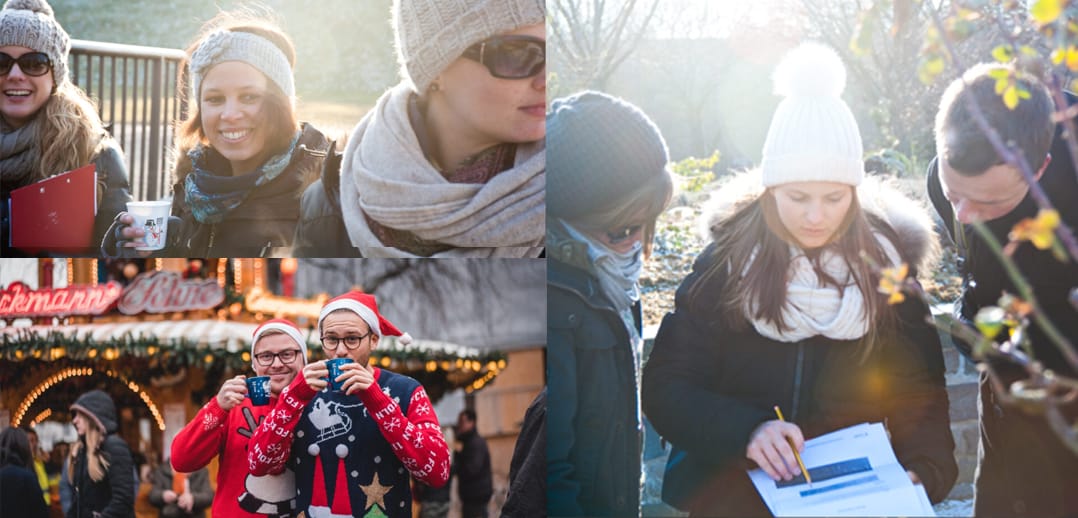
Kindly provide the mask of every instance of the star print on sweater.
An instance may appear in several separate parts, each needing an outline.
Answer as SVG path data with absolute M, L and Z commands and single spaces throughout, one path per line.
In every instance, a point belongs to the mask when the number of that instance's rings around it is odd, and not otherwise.
M 301 376 L 283 391 L 274 410 L 259 427 L 250 443 L 248 467 L 253 474 L 274 473 L 288 465 L 296 472 L 297 510 L 308 516 L 411 516 L 410 476 L 432 487 L 442 487 L 449 479 L 449 451 L 425 390 L 412 378 L 374 367 L 375 384 L 355 396 L 329 390 L 314 392 Z

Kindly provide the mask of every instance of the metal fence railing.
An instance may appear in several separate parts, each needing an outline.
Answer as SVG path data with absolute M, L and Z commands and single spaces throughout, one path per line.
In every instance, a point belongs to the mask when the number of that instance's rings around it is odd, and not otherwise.
M 177 122 L 183 119 L 187 112 L 187 92 L 177 90 L 177 78 L 185 52 L 174 49 L 128 45 L 81 40 L 73 40 L 69 67 L 72 81 L 96 101 L 101 118 L 120 144 L 126 155 L 132 197 L 136 200 L 157 200 L 167 195 L 170 187 L 169 177 L 174 159 L 168 151 L 171 147 Z

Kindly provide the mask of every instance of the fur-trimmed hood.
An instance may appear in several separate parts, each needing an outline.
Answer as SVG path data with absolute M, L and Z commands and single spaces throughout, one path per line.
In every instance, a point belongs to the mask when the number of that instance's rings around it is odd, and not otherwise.
M 939 241 L 929 212 L 923 203 L 913 199 L 899 189 L 892 179 L 875 176 L 866 176 L 857 190 L 859 199 L 863 209 L 879 217 L 894 229 L 900 241 L 893 243 L 901 255 L 918 272 L 929 272 L 939 258 Z M 764 192 L 759 170 L 751 170 L 734 175 L 717 189 L 703 208 L 700 232 L 708 239 L 714 240 L 716 228 L 740 209 L 751 203 Z

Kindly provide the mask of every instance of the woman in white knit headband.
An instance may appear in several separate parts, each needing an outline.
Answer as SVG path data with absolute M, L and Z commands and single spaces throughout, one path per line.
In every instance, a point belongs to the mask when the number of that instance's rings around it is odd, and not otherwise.
M 97 211 L 93 228 L 93 242 L 97 243 L 130 198 L 126 162 L 118 143 L 107 134 L 93 104 L 81 90 L 71 82 L 67 70 L 70 42 L 69 36 L 56 20 L 52 9 L 45 0 L 8 0 L 0 11 L 0 257 L 15 257 L 28 252 L 10 248 L 8 202 L 11 190 L 93 163 L 97 174 Z M 90 251 L 65 250 L 64 254 L 83 253 Z
M 545 129 L 545 2 L 541 0 L 477 0 L 468 2 L 435 0 L 393 0 L 393 23 L 403 81 L 385 93 L 355 129 L 341 159 L 339 171 L 329 167 L 319 182 L 304 193 L 302 222 L 297 232 L 295 255 L 393 257 L 536 257 L 541 253 L 544 239 Z
M 642 379 L 642 407 L 656 430 L 678 450 L 664 477 L 663 499 L 697 516 L 767 516 L 768 511 L 744 470 L 760 466 L 774 480 L 791 480 L 802 476 L 794 454 L 809 438 L 862 422 L 886 422 L 897 457 L 915 483 L 922 483 L 933 503 L 945 498 L 957 477 L 940 340 L 924 303 L 915 296 L 893 305 L 878 290 L 881 269 L 907 263 L 913 279 L 937 242 L 926 211 L 900 193 L 864 177 L 861 140 L 855 118 L 840 97 L 845 84 L 845 69 L 833 49 L 806 43 L 786 56 L 775 71 L 776 92 L 784 96 L 771 121 L 759 171 L 741 176 L 720 190 L 720 207 L 707 221 L 714 242 L 702 253 L 676 294 L 676 309 L 664 319 Z M 776 417 L 776 404 L 787 421 Z
M 161 255 L 187 257 L 262 256 L 290 248 L 299 216 L 299 199 L 303 190 L 321 168 L 330 147 L 328 139 L 311 124 L 297 122 L 293 73 L 295 53 L 291 40 L 272 22 L 247 13 L 223 12 L 205 24 L 195 42 L 187 49 L 193 109 L 178 130 L 175 147 L 178 159 L 174 172 L 172 215 L 183 221 L 179 232 L 169 227 L 169 245 Z M 140 245 L 144 231 L 131 226 L 133 218 L 124 214 L 113 232 L 121 249 Z

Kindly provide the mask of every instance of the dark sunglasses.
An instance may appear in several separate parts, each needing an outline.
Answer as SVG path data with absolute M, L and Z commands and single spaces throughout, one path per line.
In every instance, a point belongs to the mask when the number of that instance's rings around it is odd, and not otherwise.
M 524 79 L 532 77 L 541 72 L 545 67 L 545 40 L 531 36 L 515 35 L 493 37 L 471 46 L 461 56 L 476 61 L 485 66 L 494 77 L 505 79 Z
M 642 229 L 642 225 L 631 225 L 633 226 L 628 226 L 618 229 L 606 231 L 605 234 L 610 244 L 615 245 L 631 237 L 636 234 Z
M 28 76 L 42 76 L 49 72 L 51 68 L 51 63 L 49 58 L 45 53 L 37 52 L 32 52 L 24 54 L 17 58 L 15 58 L 5 53 L 0 52 L 0 75 L 6 75 L 10 73 L 13 65 L 17 63 L 22 73 Z

